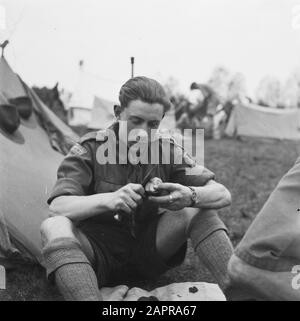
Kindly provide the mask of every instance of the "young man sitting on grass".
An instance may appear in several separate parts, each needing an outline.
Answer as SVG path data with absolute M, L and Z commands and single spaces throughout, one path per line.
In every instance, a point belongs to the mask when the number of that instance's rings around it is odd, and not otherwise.
M 233 250 L 224 225 L 215 211 L 231 204 L 231 195 L 225 187 L 214 180 L 215 175 L 209 170 L 195 163 L 172 138 L 168 148 L 163 147 L 164 138 L 158 139 L 159 153 L 159 164 L 131 162 L 129 152 L 134 142 L 124 143 L 130 140 L 128 136 L 133 132 L 141 133 L 141 138 L 146 133 L 149 142 L 153 130 L 157 129 L 165 113 L 171 106 L 163 88 L 157 81 L 144 77 L 135 77 L 126 82 L 122 87 L 119 94 L 120 106 L 115 106 L 116 122 L 107 129 L 87 134 L 71 150 L 58 169 L 58 178 L 49 200 L 51 216 L 44 221 L 41 228 L 44 262 L 48 277 L 53 280 L 66 300 L 103 300 L 101 288 L 118 280 L 122 282 L 132 275 L 145 279 L 157 277 L 169 269 L 182 263 L 185 256 L 188 237 L 191 241 L 196 254 L 210 271 L 221 289 L 225 289 L 228 282 L 227 265 Z M 122 149 L 115 161 L 105 162 L 115 151 Z M 162 163 L 160 159 L 164 159 L 170 155 L 170 162 Z M 182 158 L 182 162 L 177 162 L 178 158 Z M 119 296 L 125 295 L 126 289 Z

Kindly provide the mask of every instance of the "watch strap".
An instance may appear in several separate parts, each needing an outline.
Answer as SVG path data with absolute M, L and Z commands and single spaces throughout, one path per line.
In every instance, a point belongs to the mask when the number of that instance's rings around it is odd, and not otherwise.
M 191 203 L 190 207 L 193 207 L 196 203 L 197 198 L 197 194 L 195 188 L 191 186 L 188 186 L 190 189 L 192 193 L 191 198 Z

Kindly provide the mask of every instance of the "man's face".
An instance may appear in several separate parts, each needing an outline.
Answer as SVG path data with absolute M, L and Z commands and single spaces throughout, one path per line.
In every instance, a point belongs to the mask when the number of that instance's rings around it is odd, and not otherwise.
M 141 135 L 147 133 L 149 141 L 151 137 L 151 130 L 157 129 L 163 117 L 164 113 L 164 108 L 162 104 L 156 103 L 147 103 L 140 100 L 135 100 L 130 102 L 128 106 L 121 111 L 119 119 L 120 120 L 119 135 L 119 139 L 127 137 L 132 129 L 141 130 Z M 128 140 L 128 147 L 135 142 L 130 143 Z M 127 130 L 124 124 L 126 120 L 127 126 Z

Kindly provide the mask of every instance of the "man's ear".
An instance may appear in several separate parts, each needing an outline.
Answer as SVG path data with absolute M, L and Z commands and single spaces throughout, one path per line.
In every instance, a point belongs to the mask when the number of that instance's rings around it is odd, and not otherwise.
M 165 115 L 165 114 L 164 112 L 162 118 L 163 119 Z
M 120 118 L 121 110 L 122 112 L 121 107 L 120 105 L 114 105 L 114 113 L 116 118 L 119 119 Z

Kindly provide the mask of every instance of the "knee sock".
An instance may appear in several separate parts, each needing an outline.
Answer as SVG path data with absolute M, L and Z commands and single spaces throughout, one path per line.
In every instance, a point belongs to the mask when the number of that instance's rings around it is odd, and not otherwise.
M 208 219 L 202 218 L 200 214 L 195 216 L 189 229 L 189 233 L 194 249 L 200 260 L 211 273 L 222 290 L 223 291 L 229 286 L 229 278 L 227 269 L 229 260 L 233 253 L 233 248 L 230 240 L 226 232 L 226 228 L 222 222 L 217 216 L 213 216 Z
M 81 249 L 79 242 L 72 238 L 58 238 L 47 244 L 43 249 L 43 254 L 44 262 L 47 272 L 48 277 L 54 277 L 56 284 L 64 298 L 69 301 L 102 301 L 102 297 L 99 290 L 96 275 L 89 261 Z

